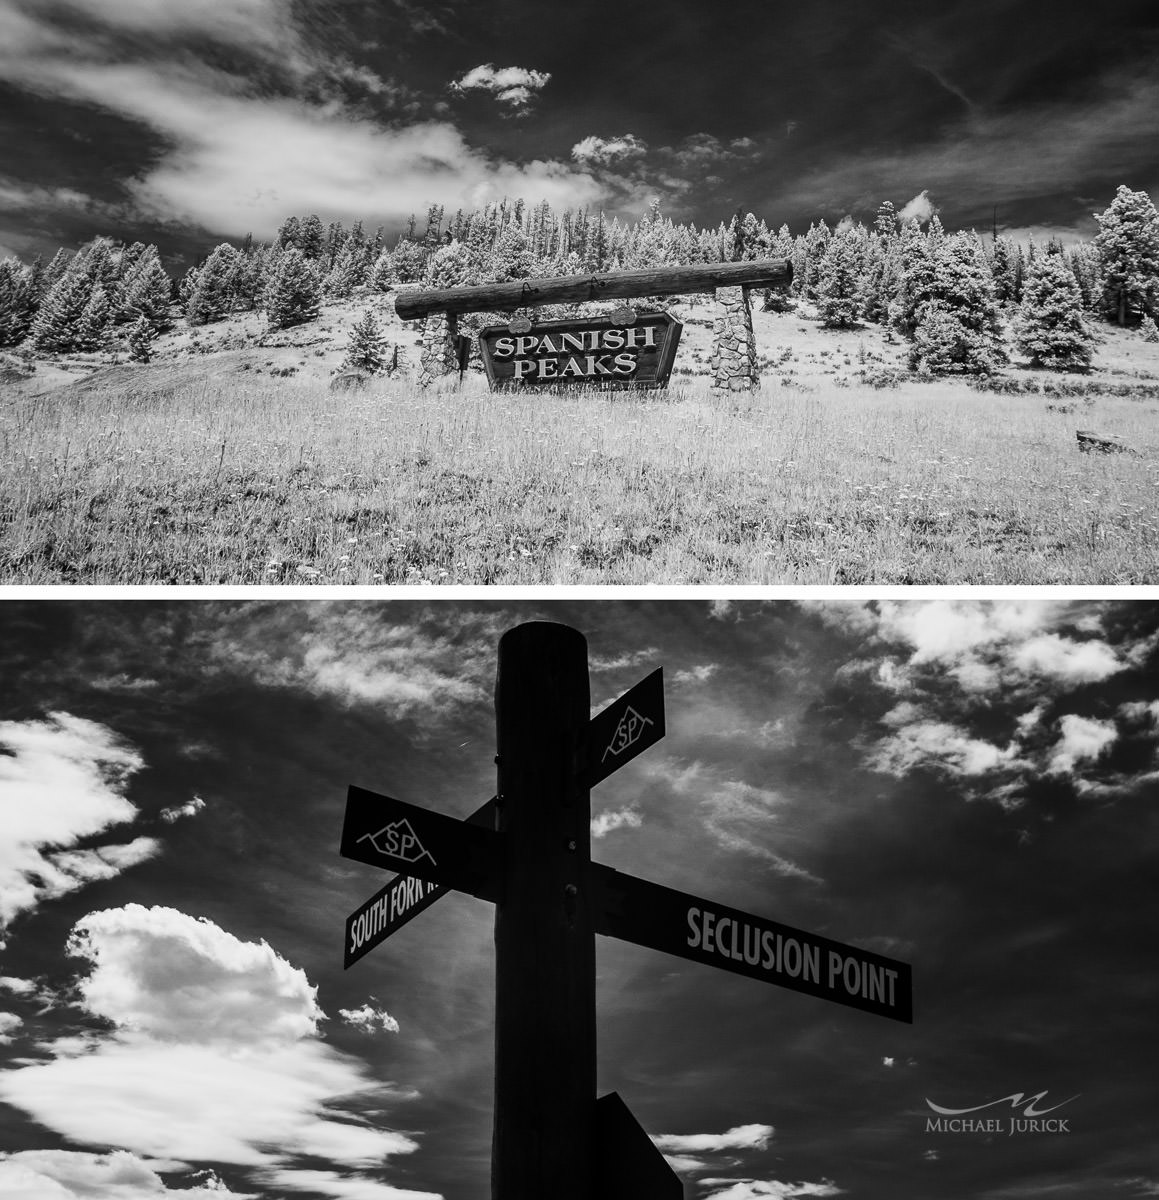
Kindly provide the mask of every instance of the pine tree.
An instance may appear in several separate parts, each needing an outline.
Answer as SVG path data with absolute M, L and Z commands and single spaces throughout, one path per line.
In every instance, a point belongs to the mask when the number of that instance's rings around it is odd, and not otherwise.
M 265 296 L 265 302 L 269 327 L 274 330 L 291 327 L 314 319 L 319 315 L 321 298 L 321 280 L 313 263 L 309 262 L 297 247 L 289 247 L 281 253 Z
M 375 291 L 386 292 L 390 290 L 394 282 L 393 260 L 390 251 L 383 251 L 377 257 L 370 271 L 370 285 Z
M 1143 318 L 1140 325 L 1140 331 L 1144 341 L 1151 343 L 1159 342 L 1159 330 L 1154 319 L 1147 313 Z
M 287 248 L 291 246 L 301 246 L 301 223 L 296 216 L 290 216 L 284 221 L 279 230 L 276 241 L 276 245 L 281 248 Z
M 401 239 L 392 252 L 392 271 L 394 280 L 400 283 L 418 282 L 422 277 L 425 267 L 426 253 L 421 245 L 406 239 Z
M 1022 302 L 1014 325 L 1015 343 L 1020 352 L 1029 356 L 1033 367 L 1086 370 L 1090 364 L 1092 335 L 1083 317 L 1080 289 L 1062 254 L 1044 254 L 1028 270 L 1024 285 Z
M 923 233 L 916 220 L 912 219 L 902 228 L 897 244 L 896 290 L 888 308 L 890 323 L 907 338 L 913 337 L 919 321 L 921 308 L 933 298 L 937 261 L 941 243 Z
M 67 351 L 77 348 L 76 340 L 78 325 L 94 290 L 94 284 L 89 269 L 89 261 L 83 253 L 78 253 L 69 261 L 67 266 L 45 297 L 31 325 L 30 338 L 33 348 L 44 351 Z
M 299 234 L 298 245 L 305 257 L 315 261 L 321 258 L 323 253 L 325 237 L 325 232 L 321 221 L 317 214 L 311 214 L 301 222 Z
M 386 345 L 372 312 L 367 311 L 362 318 L 352 329 L 343 368 L 373 374 L 381 372 L 386 365 Z
M 42 302 L 52 288 L 65 273 L 73 256 L 62 247 L 55 254 L 43 271 L 38 282 L 38 289 L 36 297 L 38 303 Z
M 156 246 L 148 245 L 122 283 L 119 302 L 115 315 L 115 323 L 122 324 L 133 322 L 140 316 L 145 316 L 156 330 L 168 329 L 172 324 L 170 316 L 172 288 L 170 279 L 161 264 Z
M 897 236 L 899 223 L 893 202 L 886 200 L 879 205 L 874 222 L 874 232 L 880 239 L 891 239 Z
M 26 337 L 32 324 L 36 309 L 31 271 L 14 259 L 10 258 L 0 261 L 0 347 L 16 345 Z
M 934 268 L 929 290 L 929 299 L 918 305 L 909 362 L 911 369 L 939 374 L 950 373 L 989 374 L 1007 360 L 1002 338 L 1002 323 L 988 267 L 974 239 L 967 233 L 957 233 L 940 238 L 932 257 Z
M 452 241 L 436 250 L 429 259 L 426 272 L 426 284 L 433 289 L 441 289 L 462 286 L 478 281 L 472 277 L 472 265 L 466 248 L 456 241 Z
M 816 290 L 818 310 L 822 325 L 828 328 L 847 329 L 856 324 L 859 308 L 861 251 L 855 236 L 850 231 L 843 231 L 830 239 L 821 263 Z
M 93 352 L 104 349 L 108 344 L 112 327 L 112 307 L 104 287 L 98 283 L 92 288 L 89 298 L 76 326 L 73 339 L 73 348 L 83 351 Z
M 1103 307 L 1105 315 L 1123 327 L 1136 314 L 1154 314 L 1159 304 L 1159 214 L 1147 193 L 1120 185 L 1114 199 L 1104 212 L 1095 216 L 1101 228 L 1094 241 L 1100 255 L 1104 278 Z
M 1000 236 L 993 243 L 990 255 L 990 267 L 996 298 L 1000 303 L 1015 302 L 1018 287 L 1017 273 L 1018 251 L 1014 243 L 1008 237 Z
M 518 226 L 512 225 L 502 232 L 496 242 L 491 254 L 487 270 L 488 279 L 496 282 L 517 281 L 533 277 L 536 273 L 537 262 L 528 244 L 526 236 Z
M 143 313 L 130 328 L 127 338 L 127 344 L 130 360 L 138 362 L 147 363 L 153 358 L 153 347 L 157 334 L 157 329 Z
M 348 298 L 362 279 L 362 266 L 357 251 L 348 245 L 340 251 L 334 262 L 333 266 L 324 279 L 324 290 L 326 294 L 338 299 Z
M 185 307 L 186 320 L 190 326 L 197 326 L 221 319 L 233 310 L 235 302 L 235 276 L 241 255 L 230 243 L 221 243 L 210 255 L 198 272 L 189 294 Z

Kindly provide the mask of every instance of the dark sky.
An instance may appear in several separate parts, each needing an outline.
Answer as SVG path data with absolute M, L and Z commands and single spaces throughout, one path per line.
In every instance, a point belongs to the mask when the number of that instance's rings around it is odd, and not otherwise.
M 440 202 L 452 212 L 507 195 L 639 215 L 654 195 L 675 218 L 714 226 L 740 206 L 801 233 L 813 219 L 869 218 L 881 200 L 939 210 L 946 225 L 989 227 L 996 206 L 1001 227 L 1088 236 L 1119 184 L 1159 192 L 1154 113 L 1159 109 L 1159 15 L 1152 0 L 1099 5 L 1062 0 L 959 0 L 938 4 L 893 0 L 735 1 L 671 0 L 664 5 L 587 2 L 547 7 L 525 0 L 480 5 L 456 0 L 183 0 L 0 0 L 0 251 L 26 256 L 99 233 L 156 240 L 174 256 L 206 251 L 220 237 L 270 237 L 290 212 L 399 228 L 409 213 Z
M 1158 1195 L 1154 919 L 1159 903 L 1159 609 L 1152 602 L 911 600 L 896 602 L 589 602 L 7 601 L 0 609 L 0 935 L 0 1193 L 22 1199 L 222 1200 L 226 1193 L 272 1200 L 473 1200 L 488 1190 L 494 967 L 489 904 L 449 894 L 348 971 L 342 971 L 342 920 L 388 878 L 336 853 L 348 783 L 464 817 L 494 792 L 492 686 L 498 635 L 523 620 L 546 616 L 587 634 L 594 708 L 602 707 L 658 665 L 665 669 L 668 736 L 594 790 L 594 859 L 626 872 L 913 964 L 915 1022 L 910 1026 L 610 939 L 597 939 L 600 1091 L 617 1090 L 682 1173 L 689 1200 L 849 1196 L 850 1200 L 1079 1200 Z M 1008 1124 L 1038 1092 L 1065 1131 L 928 1133 L 929 1105 L 970 1109 L 1025 1094 L 976 1114 Z

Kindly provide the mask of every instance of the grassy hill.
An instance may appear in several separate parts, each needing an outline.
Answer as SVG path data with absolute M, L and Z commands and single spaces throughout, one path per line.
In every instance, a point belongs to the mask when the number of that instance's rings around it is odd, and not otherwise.
M 386 296 L 327 305 L 316 322 L 268 336 L 257 312 L 163 335 L 148 366 L 81 354 L 39 360 L 26 380 L 9 371 L 0 412 L 0 581 L 7 584 L 269 583 L 598 584 L 614 583 L 1099 584 L 1155 583 L 1159 576 L 1159 348 L 1134 332 L 1102 327 L 1093 370 L 1085 377 L 1011 367 L 1005 377 L 1035 392 L 1013 395 L 976 391 L 965 382 L 903 378 L 904 347 L 875 325 L 844 332 L 821 330 L 811 309 L 755 314 L 757 343 L 765 363 L 761 391 L 720 397 L 709 390 L 712 301 L 693 297 L 673 308 L 685 327 L 670 389 L 643 394 L 491 394 L 476 370 L 423 392 L 413 385 L 418 329 L 399 323 Z M 354 392 L 330 391 L 353 324 L 370 306 L 409 361 L 409 368 Z M 1080 453 L 1078 429 L 1120 436 L 1132 453 Z

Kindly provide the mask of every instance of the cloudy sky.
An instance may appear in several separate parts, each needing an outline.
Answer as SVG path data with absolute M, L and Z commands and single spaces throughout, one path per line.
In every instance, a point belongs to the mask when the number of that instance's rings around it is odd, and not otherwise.
M 948 225 L 989 226 L 995 204 L 1003 227 L 1093 231 L 1091 212 L 1105 208 L 1119 183 L 1156 192 L 1159 181 L 1153 114 L 1159 106 L 1159 28 L 1152 0 L 1121 0 L 1113 5 L 1037 0 L 954 0 L 936 5 L 888 0 L 817 0 L 809 4 L 673 0 L 662 7 L 586 1 L 545 9 L 529 0 L 484 5 L 458 0 L 182 0 L 0 0 L 0 251 L 29 255 L 99 233 L 156 240 L 174 257 L 204 252 L 220 237 L 270 236 L 290 212 L 399 228 L 409 213 L 438 202 L 452 211 L 508 196 L 638 215 L 653 195 L 676 217 L 713 225 L 740 206 L 801 233 L 814 218 L 868 217 L 884 198 L 900 206 L 925 193 Z
M 659 664 L 665 668 L 668 736 L 594 790 L 594 859 L 633 874 L 913 964 L 915 1010 L 910 1026 L 610 939 L 597 938 L 600 1092 L 617 1090 L 683 1176 L 688 1200 L 817 1197 L 1011 1200 L 1157 1196 L 1154 915 L 1159 898 L 1159 612 L 1152 603 L 911 601 L 868 604 L 568 602 L 5 602 L 0 608 L 0 806 L 0 1194 L 31 1200 L 261 1197 L 267 1200 L 472 1200 L 487 1191 L 490 1138 L 494 970 L 490 905 L 450 893 L 346 972 L 342 970 L 342 923 L 388 876 L 337 855 L 346 787 L 351 782 L 464 817 L 494 792 L 492 688 L 498 635 L 526 618 L 560 619 L 588 634 L 593 706 L 601 707 Z M 929 1102 L 959 1110 L 1041 1093 L 1065 1132 L 928 1133 Z M 1026 1101 L 981 1110 L 982 1118 L 1023 1117 Z

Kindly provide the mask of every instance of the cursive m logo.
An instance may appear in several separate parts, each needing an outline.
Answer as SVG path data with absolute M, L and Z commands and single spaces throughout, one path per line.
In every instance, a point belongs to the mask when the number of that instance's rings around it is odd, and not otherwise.
M 977 1106 L 962 1108 L 949 1108 L 941 1106 L 926 1098 L 927 1105 L 935 1112 L 943 1115 L 956 1116 L 979 1111 L 991 1107 L 1009 1102 L 1011 1107 L 1016 1109 L 1024 1105 L 1023 1115 L 1027 1117 L 1041 1116 L 1060 1108 L 1077 1097 L 1073 1096 L 1057 1104 L 1047 1108 L 1036 1107 L 1048 1095 L 1046 1089 L 1029 1097 L 1024 1093 L 1015 1093 Z

